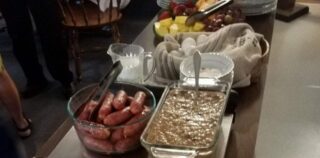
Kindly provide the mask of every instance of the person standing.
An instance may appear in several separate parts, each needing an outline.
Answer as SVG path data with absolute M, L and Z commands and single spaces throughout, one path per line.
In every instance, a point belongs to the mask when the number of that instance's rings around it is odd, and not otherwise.
M 12 40 L 14 54 L 22 68 L 27 80 L 26 88 L 22 93 L 22 97 L 27 98 L 33 97 L 43 91 L 49 83 L 44 74 L 42 66 L 39 62 L 33 30 L 32 21 L 31 19 L 33 18 L 39 37 L 47 68 L 54 79 L 60 82 L 65 89 L 65 95 L 70 96 L 73 91 L 72 80 L 73 82 L 73 75 L 69 68 L 68 60 L 67 47 L 66 43 L 63 39 L 62 32 L 62 26 L 60 22 L 59 14 L 57 11 L 57 7 L 56 0 L 0 0 L 0 9 L 7 25 L 8 32 Z
M 23 138 L 29 137 L 31 134 L 31 120 L 27 118 L 26 117 L 23 113 L 23 112 L 20 99 L 19 94 L 15 85 L 11 78 L 7 72 L 3 64 L 1 56 L 0 57 L 0 100 L 11 117 L 16 127 L 19 136 Z

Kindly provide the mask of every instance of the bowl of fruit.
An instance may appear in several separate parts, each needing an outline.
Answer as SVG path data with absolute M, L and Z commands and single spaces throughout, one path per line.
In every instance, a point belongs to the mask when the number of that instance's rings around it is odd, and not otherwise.
M 83 88 L 73 95 L 68 102 L 68 112 L 70 117 L 71 117 L 78 136 L 85 148 L 96 153 L 108 155 L 111 154 L 122 154 L 140 147 L 140 137 L 145 127 L 155 108 L 156 104 L 155 98 L 152 92 L 145 87 L 131 84 L 118 82 L 111 85 L 106 93 L 103 100 L 98 107 L 98 102 L 88 99 L 89 94 L 91 94 L 98 85 L 96 83 Z
M 164 35 L 169 34 L 175 34 L 179 32 L 198 32 L 203 31 L 205 27 L 204 23 L 200 22 L 196 22 L 194 25 L 190 26 L 185 25 L 185 23 L 188 17 L 189 16 L 198 11 L 195 5 L 192 1 L 190 1 L 183 3 L 178 3 L 171 1 L 168 9 L 163 10 L 159 12 L 158 16 L 158 20 L 154 23 L 154 31 L 157 37 L 158 37 L 162 38 Z
M 225 26 L 232 24 L 237 23 L 245 22 L 245 17 L 240 9 L 232 7 L 227 7 L 220 10 L 204 19 L 202 21 L 205 25 L 204 31 L 209 32 L 214 32 Z
M 173 35 L 177 33 L 184 32 L 214 32 L 227 25 L 240 22 L 244 22 L 245 18 L 242 14 L 240 9 L 231 7 L 224 7 L 212 14 L 207 16 L 203 19 L 194 23 L 193 25 L 189 26 L 185 24 L 189 16 L 201 11 L 212 4 L 206 3 L 199 3 L 200 1 L 194 4 L 192 0 L 182 3 L 178 3 L 171 1 L 168 9 L 163 10 L 159 12 L 157 21 L 154 24 L 154 30 L 156 37 L 161 38 L 165 36 L 163 35 L 169 34 Z M 212 1 L 213 4 L 217 1 Z

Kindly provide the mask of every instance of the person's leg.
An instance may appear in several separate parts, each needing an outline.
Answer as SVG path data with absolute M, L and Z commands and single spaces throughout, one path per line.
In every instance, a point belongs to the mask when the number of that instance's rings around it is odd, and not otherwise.
M 34 19 L 41 42 L 43 51 L 48 69 L 53 77 L 57 80 L 61 82 L 64 87 L 69 87 L 71 82 L 73 81 L 73 75 L 69 68 L 67 48 L 66 42 L 63 38 L 62 33 L 62 27 L 59 14 L 57 8 L 56 0 L 28 0 L 30 7 L 31 12 Z
M 28 11 L 27 6 L 26 0 L 0 0 L 0 9 L 5 20 L 9 34 L 12 40 L 14 54 L 21 66 L 27 79 L 27 85 L 40 85 L 43 83 L 48 83 L 44 75 L 41 64 L 39 62 L 38 56 L 37 54 L 35 42 L 33 34 L 33 30 L 30 16 Z
M 20 100 L 18 92 L 14 83 L 5 69 L 3 69 L 0 74 L 0 99 L 3 103 L 5 107 L 14 121 L 18 129 L 22 129 L 28 126 L 29 126 L 29 124 L 23 114 Z M 32 133 L 30 129 L 18 134 L 20 134 L 20 136 L 28 136 Z

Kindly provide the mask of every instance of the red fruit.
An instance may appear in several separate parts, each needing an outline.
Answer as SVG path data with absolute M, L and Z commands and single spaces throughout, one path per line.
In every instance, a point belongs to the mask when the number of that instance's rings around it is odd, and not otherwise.
M 169 11 L 164 11 L 160 13 L 158 17 L 158 21 L 172 17 L 171 16 L 171 15 Z
M 210 20 L 206 18 L 206 20 L 205 18 L 202 22 L 207 26 L 212 22 Z
M 197 9 L 195 8 L 186 8 L 185 12 L 188 16 L 191 15 L 197 11 Z
M 185 13 L 186 7 L 184 4 L 178 4 L 173 10 L 173 14 L 176 16 L 183 15 L 184 11 Z
M 183 4 L 188 8 L 195 8 L 195 5 L 192 0 L 189 0 Z
M 178 4 L 176 2 L 170 1 L 169 7 L 172 11 Z
M 234 21 L 232 16 L 231 15 L 227 15 L 225 16 L 223 21 L 225 22 L 223 23 L 230 24 L 234 22 L 232 21 Z

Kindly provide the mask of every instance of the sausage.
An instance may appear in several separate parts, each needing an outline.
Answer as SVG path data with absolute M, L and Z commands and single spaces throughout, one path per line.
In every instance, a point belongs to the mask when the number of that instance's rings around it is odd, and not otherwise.
M 86 146 L 86 147 L 91 149 L 94 150 L 98 150 L 102 152 L 105 152 L 110 153 L 114 151 L 114 149 L 113 145 L 110 141 L 106 140 L 104 140 L 96 139 L 88 135 L 83 137 L 83 142 Z
M 123 134 L 125 138 L 133 136 L 138 134 L 142 132 L 147 122 L 148 121 L 143 121 L 141 122 L 137 122 L 131 125 L 129 125 L 125 127 L 124 126 Z M 126 124 L 129 124 L 134 122 L 142 118 L 148 113 L 150 112 L 150 108 L 146 106 L 143 107 L 145 107 L 143 111 L 140 113 L 131 118 Z
M 75 122 L 75 127 L 77 130 L 79 134 L 80 131 L 80 134 L 84 135 L 82 134 L 87 134 L 90 132 L 86 129 L 88 128 L 84 128 L 86 127 L 77 122 Z
M 101 139 L 105 139 L 109 138 L 110 134 L 110 133 L 109 129 L 103 128 L 90 128 L 89 132 L 92 137 L 94 138 Z
M 142 112 L 143 115 L 148 114 L 151 110 L 152 109 L 148 106 L 144 105 L 143 108 L 144 106 L 144 110 Z
M 133 98 L 135 97 L 129 96 L 127 98 L 126 104 L 124 105 L 129 106 L 130 106 L 131 102 L 135 99 Z
M 107 92 L 105 96 L 101 106 L 99 110 L 98 115 L 97 121 L 98 123 L 102 123 L 104 118 L 109 114 L 112 112 L 112 103 L 114 96 L 111 92 Z
M 131 103 L 130 106 L 130 110 L 132 114 L 136 114 L 140 113 L 143 109 L 143 105 L 146 97 L 146 94 L 144 92 L 140 91 L 136 92 L 136 93 L 134 97 L 134 99 Z
M 122 111 L 117 111 L 110 114 L 104 118 L 103 123 L 106 125 L 111 126 L 118 125 L 125 122 L 126 121 L 132 117 L 132 115 L 130 111 L 130 107 L 127 107 L 121 110 Z
M 99 139 L 105 139 L 109 138 L 110 134 L 111 134 L 109 129 L 101 127 L 102 128 L 94 128 L 84 125 L 82 125 L 78 123 L 74 124 L 76 125 L 76 129 L 82 134 L 90 135 L 94 138 Z M 91 124 L 95 124 L 96 123 L 91 122 Z M 99 126 L 99 124 L 97 124 L 95 125 Z
M 115 151 L 122 153 L 127 151 L 130 150 L 131 150 L 139 146 L 140 142 L 139 139 L 140 141 L 140 134 L 138 135 L 136 135 L 132 137 L 127 137 L 129 138 L 122 139 L 116 142 L 116 144 L 114 146 Z
M 123 130 L 123 128 L 119 128 L 117 129 L 116 129 L 112 132 L 111 137 L 111 142 L 117 142 L 119 140 L 124 139 Z
M 142 132 L 146 124 L 146 122 L 142 121 L 144 122 L 138 122 L 132 125 L 131 125 L 124 127 L 123 134 L 125 138 L 136 135 L 137 134 Z M 135 119 L 135 120 L 136 121 L 138 118 Z
M 121 109 L 125 108 L 125 107 L 127 100 L 128 96 L 126 92 L 123 90 L 119 90 L 121 91 L 118 91 L 112 103 L 113 107 L 117 110 L 121 110 Z
M 81 112 L 78 118 L 78 119 L 83 120 L 89 120 L 89 117 L 95 108 L 98 104 L 96 101 L 90 100 L 85 106 L 84 110 Z

